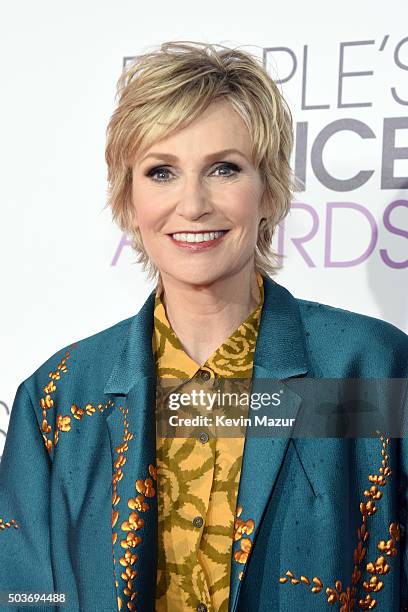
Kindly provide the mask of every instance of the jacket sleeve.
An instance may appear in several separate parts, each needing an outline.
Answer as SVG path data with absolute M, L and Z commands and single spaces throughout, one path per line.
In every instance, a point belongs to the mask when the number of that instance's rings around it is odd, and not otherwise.
M 13 404 L 0 469 L 0 593 L 19 592 L 52 593 L 54 589 L 50 551 L 49 511 L 51 460 L 46 449 L 40 428 L 28 390 L 23 381 L 18 387 Z M 32 609 L 37 611 L 54 609 L 53 605 L 43 606 L 37 604 L 35 607 L 25 605 L 21 610 L 27 611 Z M 0 611 L 16 610 L 16 606 L 9 607 L 0 602 Z
M 399 461 L 400 465 L 398 494 L 399 492 L 399 520 L 401 531 L 401 583 L 400 606 L 402 612 L 408 612 L 408 436 L 408 377 L 407 377 L 405 389 L 405 397 L 403 402 L 402 423 L 402 435 L 399 446 L 400 452 Z

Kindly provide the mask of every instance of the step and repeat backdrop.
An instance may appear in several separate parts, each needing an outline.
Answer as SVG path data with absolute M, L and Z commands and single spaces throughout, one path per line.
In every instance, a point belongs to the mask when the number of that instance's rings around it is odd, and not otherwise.
M 375 7 L 370 3 L 345 1 L 335 8 L 320 0 L 313 4 L 313 14 L 304 3 L 293 2 L 280 6 L 265 2 L 206 3 L 200 6 L 159 1 L 147 6 L 134 2 L 53 2 L 47 0 L 22 7 L 8 5 L 1 45 L 2 95 L 0 100 L 2 137 L 1 224 L 2 315 L 1 319 L 0 448 L 1 456 L 17 385 L 56 351 L 136 313 L 153 287 L 147 283 L 126 238 L 113 224 L 106 204 L 105 129 L 114 105 L 116 81 L 129 58 L 169 40 L 193 40 L 240 47 L 258 56 L 281 88 L 294 114 L 296 139 L 292 163 L 303 188 L 295 195 L 291 213 L 276 231 L 273 247 L 281 254 L 283 266 L 276 279 L 298 296 L 384 319 L 408 333 L 408 50 L 407 9 L 403 1 Z

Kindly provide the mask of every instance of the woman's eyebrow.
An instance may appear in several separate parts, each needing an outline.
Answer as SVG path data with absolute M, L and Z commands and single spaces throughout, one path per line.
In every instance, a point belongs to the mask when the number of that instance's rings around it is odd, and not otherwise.
M 222 156 L 228 154 L 234 153 L 239 155 L 247 159 L 243 153 L 237 149 L 229 148 L 231 149 L 225 149 L 209 154 L 203 158 L 205 162 L 211 161 L 211 160 Z M 154 157 L 154 158 L 167 160 L 173 162 L 178 162 L 178 156 L 169 153 L 151 152 L 142 159 L 140 163 L 141 163 L 150 157 Z

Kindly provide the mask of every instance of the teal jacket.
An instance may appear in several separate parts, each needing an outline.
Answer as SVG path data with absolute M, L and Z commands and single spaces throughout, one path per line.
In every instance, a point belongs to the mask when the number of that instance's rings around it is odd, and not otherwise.
M 152 349 L 154 290 L 137 314 L 87 338 L 77 341 L 54 354 L 18 387 L 14 401 L 0 471 L 0 592 L 65 593 L 68 599 L 63 611 L 116 611 L 119 597 L 124 610 L 154 611 L 157 550 L 157 503 L 155 473 L 155 365 Z M 246 565 L 232 561 L 229 612 L 266 611 L 295 611 L 352 610 L 352 599 L 369 609 L 370 597 L 376 599 L 376 610 L 399 611 L 408 606 L 408 552 L 406 544 L 408 457 L 407 439 L 278 438 L 269 436 L 246 439 L 237 505 L 242 507 L 241 521 L 253 520 L 253 532 L 243 535 L 251 540 L 252 548 Z M 265 297 L 254 359 L 253 379 L 278 379 L 284 387 L 300 377 L 325 378 L 408 378 L 408 336 L 393 326 L 377 319 L 294 297 L 288 290 L 268 277 L 264 277 Z M 56 609 L 49 604 L 21 609 L 41 611 Z M 241 550 L 242 537 L 234 542 L 232 555 Z M 0 610 L 20 609 L 2 604 Z M 302 414 L 301 399 L 295 407 Z

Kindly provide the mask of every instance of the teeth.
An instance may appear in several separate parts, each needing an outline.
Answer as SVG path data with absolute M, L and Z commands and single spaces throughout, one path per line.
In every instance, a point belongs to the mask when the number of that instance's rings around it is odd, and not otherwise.
M 201 233 L 178 233 L 172 234 L 173 239 L 180 241 L 187 242 L 193 242 L 191 243 L 213 240 L 217 238 L 225 233 L 225 231 L 215 231 L 217 232 Z

